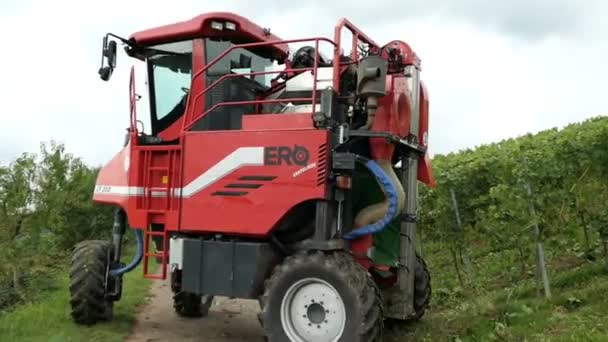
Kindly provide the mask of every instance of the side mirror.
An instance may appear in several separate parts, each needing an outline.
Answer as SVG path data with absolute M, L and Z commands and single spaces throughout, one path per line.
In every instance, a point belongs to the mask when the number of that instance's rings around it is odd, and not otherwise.
M 109 80 L 116 65 L 117 45 L 116 41 L 112 40 L 108 41 L 108 37 L 107 35 L 103 38 L 102 53 L 102 57 L 101 66 L 98 72 L 100 77 L 104 82 Z
M 100 77 L 103 81 L 107 81 L 110 79 L 112 72 L 111 68 L 108 66 L 104 66 L 106 67 L 101 67 L 98 72 L 100 76 Z
M 103 53 L 107 60 L 108 65 L 112 68 L 112 69 L 116 67 L 117 46 L 117 45 L 116 41 L 112 40 L 108 43 L 108 44 L 106 48 L 104 49 Z

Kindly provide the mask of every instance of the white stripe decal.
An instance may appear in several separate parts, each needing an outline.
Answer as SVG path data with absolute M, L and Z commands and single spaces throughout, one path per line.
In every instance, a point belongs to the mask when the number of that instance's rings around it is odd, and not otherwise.
M 258 166 L 264 164 L 264 147 L 241 147 L 234 151 L 195 179 L 183 188 L 176 188 L 173 190 L 176 197 L 182 197 L 187 198 L 192 196 L 201 191 L 218 180 L 237 169 L 244 166 Z M 94 192 L 96 194 L 101 194 L 125 196 L 140 196 L 144 195 L 144 187 L 138 187 L 97 185 Z M 165 191 L 152 191 L 151 197 L 165 197 Z
M 144 194 L 144 188 L 142 187 L 115 186 L 102 185 L 96 185 L 94 193 L 97 194 L 105 194 L 123 196 L 140 196 Z
M 226 175 L 243 166 L 249 165 L 254 166 L 263 165 L 264 161 L 264 147 L 243 147 L 236 150 L 215 165 L 210 168 L 182 189 L 182 197 L 187 198 L 192 196 Z

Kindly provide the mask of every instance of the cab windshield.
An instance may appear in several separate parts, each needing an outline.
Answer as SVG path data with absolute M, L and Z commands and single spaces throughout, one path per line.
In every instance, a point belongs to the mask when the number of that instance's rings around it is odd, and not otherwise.
M 152 128 L 152 133 L 155 134 L 165 129 L 181 116 L 184 112 L 192 77 L 192 57 L 193 45 L 191 40 L 186 41 L 176 42 L 151 47 L 154 52 L 148 59 L 148 71 L 150 86 L 150 92 Z
M 147 57 L 150 98 L 152 134 L 156 135 L 166 129 L 184 114 L 193 76 L 193 40 L 188 40 L 149 47 Z M 244 75 L 225 79 L 215 84 L 204 96 L 206 110 L 219 103 L 226 102 L 252 101 L 269 88 L 271 80 L 276 74 L 252 76 Z M 232 50 L 208 68 L 204 75 L 207 88 L 226 74 L 240 74 L 272 70 L 277 64 L 267 56 L 267 51 L 261 50 L 255 51 L 238 48 Z M 255 105 L 228 105 L 217 107 L 194 125 L 193 130 L 224 130 L 241 129 L 242 115 L 255 112 Z M 203 63 L 210 63 L 228 49 L 235 45 L 232 41 L 204 38 L 205 54 Z

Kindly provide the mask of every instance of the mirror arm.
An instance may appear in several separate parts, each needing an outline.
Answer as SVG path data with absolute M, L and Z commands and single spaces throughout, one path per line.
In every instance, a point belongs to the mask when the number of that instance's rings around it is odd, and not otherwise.
M 106 41 L 108 36 L 116 38 L 116 39 L 121 41 L 122 43 L 127 45 L 131 47 L 134 47 L 135 45 L 133 41 L 129 40 L 119 36 L 112 33 L 107 33 L 104 39 L 105 39 Z

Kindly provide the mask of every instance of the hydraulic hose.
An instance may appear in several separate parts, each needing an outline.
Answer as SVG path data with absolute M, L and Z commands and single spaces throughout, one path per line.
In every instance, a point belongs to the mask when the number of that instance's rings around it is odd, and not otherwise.
M 134 229 L 137 245 L 137 253 L 131 263 L 121 268 L 110 270 L 110 276 L 115 277 L 131 271 L 140 263 L 143 257 L 143 231 L 140 229 Z
M 344 235 L 342 239 L 351 240 L 356 239 L 360 237 L 376 233 L 382 230 L 390 223 L 397 213 L 399 204 L 398 193 L 390 177 L 380 166 L 376 161 L 359 156 L 358 155 L 357 160 L 365 165 L 374 175 L 384 190 L 388 201 L 388 207 L 383 217 L 376 222 L 363 226 Z

